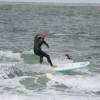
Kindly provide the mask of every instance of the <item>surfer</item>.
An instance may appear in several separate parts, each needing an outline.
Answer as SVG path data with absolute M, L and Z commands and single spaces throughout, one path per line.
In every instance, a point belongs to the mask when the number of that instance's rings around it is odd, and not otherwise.
M 53 65 L 49 55 L 43 51 L 42 51 L 41 47 L 44 43 L 49 49 L 49 47 L 48 43 L 44 40 L 46 36 L 45 32 L 41 32 L 35 36 L 34 41 L 34 52 L 36 55 L 40 57 L 40 63 L 41 65 L 43 61 L 43 57 L 46 57 L 48 62 L 49 63 L 51 67 L 56 67 L 56 65 Z

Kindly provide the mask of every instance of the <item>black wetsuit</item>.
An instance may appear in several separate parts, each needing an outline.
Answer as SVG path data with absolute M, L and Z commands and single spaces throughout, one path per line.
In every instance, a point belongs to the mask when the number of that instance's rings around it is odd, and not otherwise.
M 49 46 L 44 39 L 43 39 L 38 35 L 36 35 L 34 39 L 34 53 L 39 56 L 40 56 L 40 63 L 44 62 L 43 61 L 43 57 L 46 57 L 47 59 L 47 60 L 51 66 L 53 65 L 51 61 L 50 56 L 48 54 L 41 50 L 41 47 L 44 43 L 48 48 Z

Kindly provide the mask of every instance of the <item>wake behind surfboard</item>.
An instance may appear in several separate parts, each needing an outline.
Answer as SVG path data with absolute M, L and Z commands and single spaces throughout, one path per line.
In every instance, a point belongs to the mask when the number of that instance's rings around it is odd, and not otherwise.
M 71 62 L 73 63 L 60 64 L 59 63 L 58 67 L 54 68 L 55 71 L 62 72 L 72 71 L 77 69 L 81 69 L 86 67 L 91 63 L 89 62 Z

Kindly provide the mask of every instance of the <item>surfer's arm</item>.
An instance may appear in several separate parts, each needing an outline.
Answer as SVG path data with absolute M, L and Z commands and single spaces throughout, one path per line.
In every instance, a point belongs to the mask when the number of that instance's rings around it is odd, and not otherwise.
M 49 45 L 48 44 L 45 40 L 43 41 L 45 45 L 49 48 Z
M 45 38 L 41 38 L 39 35 L 38 37 L 39 41 L 43 43 L 49 48 L 49 47 L 48 43 L 43 39 Z

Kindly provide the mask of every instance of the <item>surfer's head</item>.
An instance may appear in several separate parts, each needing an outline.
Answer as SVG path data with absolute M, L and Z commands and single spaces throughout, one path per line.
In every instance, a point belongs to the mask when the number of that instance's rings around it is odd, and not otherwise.
M 45 38 L 46 34 L 45 32 L 40 32 L 39 35 L 41 38 Z

